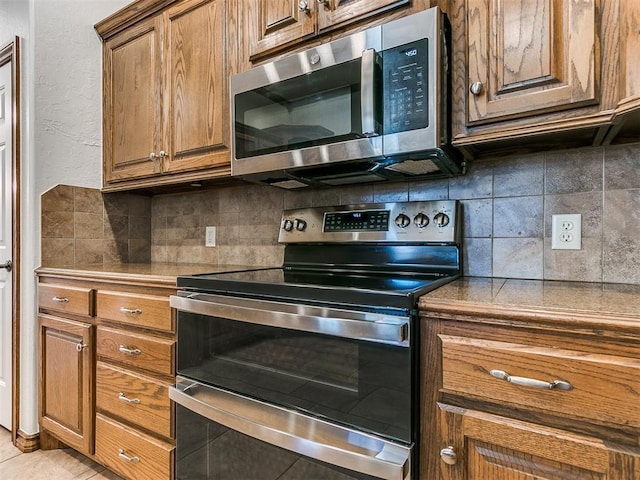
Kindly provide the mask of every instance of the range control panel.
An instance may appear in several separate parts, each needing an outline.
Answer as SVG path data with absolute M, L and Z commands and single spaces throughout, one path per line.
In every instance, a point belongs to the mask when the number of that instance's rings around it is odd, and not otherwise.
M 454 200 L 400 202 L 322 207 L 287 210 L 283 212 L 279 237 L 279 243 L 344 242 L 430 243 L 444 244 L 459 243 L 461 214 L 459 201 Z

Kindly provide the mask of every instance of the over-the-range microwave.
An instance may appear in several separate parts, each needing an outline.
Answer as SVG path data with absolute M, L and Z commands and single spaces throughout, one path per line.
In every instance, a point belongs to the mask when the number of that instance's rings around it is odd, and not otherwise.
M 232 175 L 284 188 L 297 188 L 315 184 L 338 185 L 404 178 L 430 178 L 464 174 L 465 164 L 455 149 L 450 146 L 448 58 L 445 27 L 446 18 L 436 6 L 427 10 L 401 18 L 254 68 L 231 77 Z

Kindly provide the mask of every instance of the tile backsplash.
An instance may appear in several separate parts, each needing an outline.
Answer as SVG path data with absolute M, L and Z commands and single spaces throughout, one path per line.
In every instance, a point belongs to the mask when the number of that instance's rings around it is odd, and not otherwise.
M 43 266 L 59 266 L 90 265 L 116 263 L 147 263 L 151 261 L 151 197 L 126 193 L 104 194 L 95 189 L 59 185 L 42 194 L 41 199 L 42 218 L 41 223 L 41 257 Z
M 75 244 L 74 261 L 99 260 L 98 240 L 103 241 L 103 262 L 151 260 L 155 262 L 278 265 L 282 263 L 283 249 L 277 242 L 280 214 L 284 208 L 372 202 L 442 199 L 459 199 L 464 207 L 464 271 L 465 275 L 640 284 L 640 148 L 639 144 L 566 150 L 473 162 L 466 176 L 442 180 L 390 183 L 288 191 L 248 183 L 194 192 L 146 197 L 133 194 L 110 194 L 100 203 L 101 194 L 94 190 L 60 186 L 43 195 L 43 260 L 71 260 L 68 253 L 58 256 L 73 238 Z M 558 213 L 582 213 L 582 250 L 551 250 L 551 216 Z M 217 227 L 216 247 L 204 247 L 205 229 L 209 225 Z M 74 209 L 62 202 L 64 208 L 58 208 L 60 189 L 73 191 Z M 102 205 L 103 236 L 96 240 L 100 213 L 96 205 Z

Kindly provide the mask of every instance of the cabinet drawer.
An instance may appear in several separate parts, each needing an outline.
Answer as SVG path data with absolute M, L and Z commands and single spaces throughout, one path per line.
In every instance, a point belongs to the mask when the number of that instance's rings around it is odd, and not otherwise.
M 134 479 L 169 479 L 173 468 L 174 450 L 173 446 L 136 431 L 110 419 L 100 414 L 96 414 L 96 458 L 106 466 L 125 478 Z
M 112 320 L 144 328 L 155 329 L 166 331 L 173 331 L 173 325 L 169 297 L 137 294 L 130 294 L 122 292 L 98 290 L 96 299 L 97 317 Z
M 116 329 L 100 326 L 97 333 L 97 355 L 129 366 L 143 369 L 161 374 L 174 376 L 174 361 L 175 341 L 142 334 L 131 333 Z
M 88 288 L 84 288 L 65 286 L 53 284 L 38 284 L 38 299 L 39 307 L 62 312 L 89 316 L 93 316 L 93 290 Z
M 640 427 L 640 409 L 633 409 L 628 406 L 640 404 L 640 391 L 636 388 L 640 374 L 640 363 L 636 360 L 619 356 L 589 353 L 576 350 L 544 347 L 455 336 L 441 335 L 443 369 L 442 376 L 443 391 L 506 404 L 520 408 L 526 407 L 593 421 L 604 424 Z M 567 381 L 571 388 L 563 391 L 562 386 L 545 389 L 545 382 Z M 501 378 L 498 371 L 505 372 L 510 378 Z M 530 378 L 540 382 L 529 382 Z
M 96 408 L 100 411 L 107 412 L 113 415 L 129 421 L 147 430 L 167 438 L 172 436 L 171 427 L 172 423 L 171 404 L 168 394 L 168 385 L 149 378 L 97 361 L 96 368 Z

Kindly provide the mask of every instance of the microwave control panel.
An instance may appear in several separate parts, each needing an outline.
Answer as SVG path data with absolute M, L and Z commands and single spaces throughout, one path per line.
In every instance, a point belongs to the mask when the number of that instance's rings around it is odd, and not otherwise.
M 428 99 L 427 94 L 428 39 L 423 39 L 383 51 L 382 55 L 384 88 L 383 95 L 384 112 L 383 127 L 383 134 L 390 134 L 425 128 L 428 126 Z

